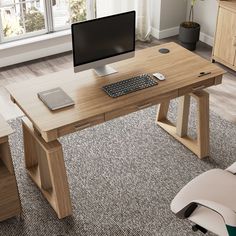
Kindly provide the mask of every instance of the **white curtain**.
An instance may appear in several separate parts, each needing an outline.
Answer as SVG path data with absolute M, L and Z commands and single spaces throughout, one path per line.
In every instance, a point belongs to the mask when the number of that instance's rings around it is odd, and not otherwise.
M 115 14 L 128 11 L 135 10 L 137 19 L 136 20 L 136 39 L 144 41 L 149 40 L 151 29 L 151 0 L 97 0 L 96 7 L 97 5 L 97 17 L 107 16 L 108 15 Z

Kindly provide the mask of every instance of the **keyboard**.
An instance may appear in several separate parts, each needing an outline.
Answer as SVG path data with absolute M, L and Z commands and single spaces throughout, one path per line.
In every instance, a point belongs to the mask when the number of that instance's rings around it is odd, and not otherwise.
M 147 74 L 144 74 L 137 76 L 124 80 L 114 83 L 107 85 L 101 88 L 111 97 L 114 98 L 122 96 L 133 92 L 151 87 L 157 85 L 158 83 L 151 75 Z

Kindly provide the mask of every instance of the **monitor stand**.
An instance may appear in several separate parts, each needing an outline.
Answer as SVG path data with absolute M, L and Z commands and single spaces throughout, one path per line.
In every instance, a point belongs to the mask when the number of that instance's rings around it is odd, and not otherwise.
M 99 67 L 94 69 L 97 75 L 101 77 L 104 76 L 109 75 L 115 73 L 117 73 L 117 71 L 111 67 L 106 65 L 105 66 Z

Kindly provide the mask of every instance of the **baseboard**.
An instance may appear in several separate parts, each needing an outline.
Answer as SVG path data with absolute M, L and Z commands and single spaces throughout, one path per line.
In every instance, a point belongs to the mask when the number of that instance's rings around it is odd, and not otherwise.
M 211 46 L 215 45 L 214 44 L 214 37 L 208 35 L 202 32 L 200 34 L 200 41 L 201 41 Z
M 151 35 L 158 39 L 168 38 L 169 37 L 174 36 L 179 34 L 179 26 L 171 28 L 168 29 L 162 30 L 161 31 L 153 27 L 152 28 Z M 211 46 L 215 45 L 214 44 L 214 37 L 208 35 L 202 32 L 200 34 L 200 41 L 201 41 Z
M 159 39 L 159 30 L 153 27 L 151 29 L 151 35 L 157 39 Z
M 161 39 L 177 35 L 179 34 L 179 26 L 171 28 L 170 28 L 163 30 L 161 30 L 161 31 L 153 27 L 152 28 L 152 33 L 151 31 L 152 36 L 153 36 L 158 39 Z

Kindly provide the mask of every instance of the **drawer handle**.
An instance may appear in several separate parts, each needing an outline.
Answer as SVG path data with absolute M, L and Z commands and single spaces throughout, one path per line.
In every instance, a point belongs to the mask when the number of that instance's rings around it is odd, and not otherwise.
M 80 125 L 75 126 L 75 130 L 77 131 L 80 130 L 85 129 L 91 126 L 91 123 L 86 123 L 88 124 Z
M 137 105 L 137 109 L 141 110 L 149 107 L 152 106 L 152 103 L 149 103 L 144 105 L 138 106 Z
M 234 37 L 234 41 L 233 45 L 236 46 L 236 36 Z
M 201 90 L 205 88 L 206 86 L 205 85 L 201 85 L 201 86 L 194 88 L 191 90 L 196 91 Z

